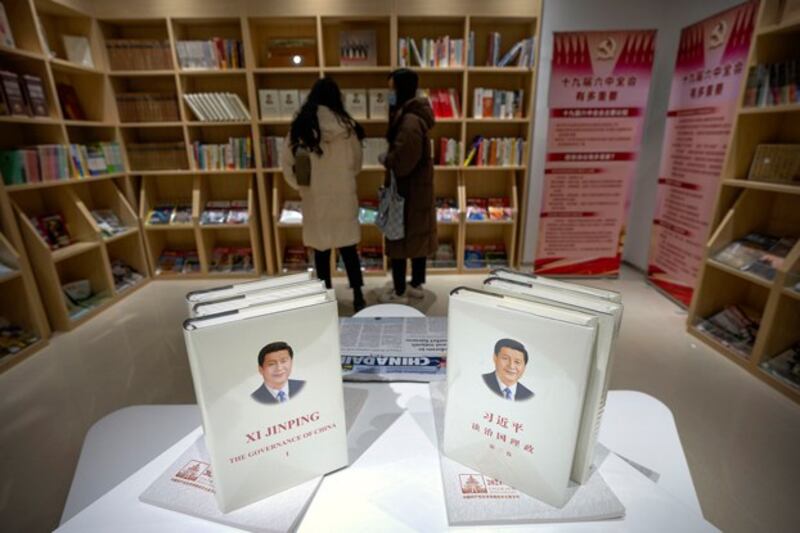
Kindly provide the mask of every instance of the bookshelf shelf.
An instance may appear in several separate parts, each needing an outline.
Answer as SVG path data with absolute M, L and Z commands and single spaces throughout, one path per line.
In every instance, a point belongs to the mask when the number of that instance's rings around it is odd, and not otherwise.
M 179 69 L 178 74 L 182 76 L 189 77 L 219 76 L 238 76 L 245 75 L 248 71 L 245 69 L 232 69 Z
M 97 242 L 79 242 L 57 250 L 52 251 L 53 262 L 57 263 L 71 258 L 99 247 L 101 243 Z
M 0 116 L 0 123 L 16 124 L 47 125 L 57 125 L 61 123 L 59 119 L 44 117 L 32 117 L 17 115 L 11 115 L 9 116 Z
M 111 77 L 116 77 L 123 78 L 128 77 L 132 78 L 141 77 L 153 77 L 170 76 L 174 75 L 176 71 L 173 69 L 155 69 L 153 70 L 127 70 L 109 71 L 108 74 Z
M 6 186 L 6 190 L 10 192 L 38 189 L 71 185 L 78 183 L 92 182 L 118 178 L 125 176 L 125 173 L 113 173 L 80 178 L 73 177 L 65 180 L 47 181 Z
M 40 61 L 44 62 L 47 59 L 42 54 L 22 49 L 23 48 L 13 48 L 0 45 L 0 54 L 5 55 Z
M 535 68 L 519 67 L 504 67 L 482 66 L 473 66 L 471 67 L 467 67 L 467 72 L 470 73 L 502 74 L 533 74 L 536 70 Z
M 103 241 L 107 244 L 110 244 L 133 235 L 137 235 L 139 231 L 138 227 L 134 227 L 128 229 L 124 231 L 109 237 L 104 237 Z
M 800 104 L 785 104 L 781 105 L 776 105 L 760 107 L 742 107 L 739 112 L 740 114 L 747 115 L 762 115 L 784 113 L 795 113 L 800 112 Z
M 511 118 L 507 119 L 497 118 L 468 118 L 464 121 L 470 124 L 526 124 L 530 122 L 530 118 Z
M 764 107 L 744 107 L 746 75 L 742 82 L 741 98 L 734 118 L 731 139 L 722 169 L 719 191 L 710 225 L 710 237 L 707 243 L 687 321 L 688 331 L 765 383 L 800 403 L 800 391 L 787 385 L 763 370 L 759 365 L 778 355 L 800 340 L 800 297 L 791 288 L 800 269 L 800 244 L 795 244 L 782 261 L 776 260 L 774 281 L 768 280 L 723 264 L 713 258 L 728 245 L 753 233 L 781 237 L 800 237 L 800 212 L 797 208 L 800 187 L 783 183 L 764 182 L 748 179 L 757 147 L 763 144 L 797 144 L 800 140 L 799 118 L 800 104 L 789 104 Z M 760 3 L 755 38 L 752 43 L 747 65 L 748 71 L 760 64 L 769 64 L 797 57 L 796 32 L 800 27 L 798 10 L 778 16 L 783 10 L 780 0 L 767 0 Z M 696 328 L 700 322 L 727 307 L 735 305 L 745 312 L 761 319 L 750 356 L 745 359 L 736 351 Z
M 116 123 L 110 122 L 97 121 L 87 120 L 64 120 L 64 125 L 71 127 L 104 128 L 111 128 L 116 127 Z
M 251 120 L 243 120 L 241 121 L 193 121 L 187 122 L 187 126 L 192 127 L 218 127 L 241 126 L 247 126 L 251 125 Z
M 768 289 L 772 287 L 773 282 L 758 276 L 737 269 L 715 260 L 709 258 L 708 265 L 714 268 L 739 277 L 752 283 L 759 285 Z
M 50 58 L 49 61 L 54 71 L 60 71 L 70 73 L 84 73 L 100 75 L 104 74 L 103 70 L 96 68 L 82 65 L 58 58 Z
M 176 127 L 180 127 L 184 124 L 179 121 L 168 121 L 164 122 L 135 122 L 123 123 L 119 124 L 119 127 L 128 129 L 139 128 L 161 128 Z
M 758 181 L 738 179 L 728 179 L 722 181 L 723 186 L 748 189 L 768 191 L 789 194 L 795 194 L 800 195 L 800 185 L 786 185 L 778 183 L 774 183 Z

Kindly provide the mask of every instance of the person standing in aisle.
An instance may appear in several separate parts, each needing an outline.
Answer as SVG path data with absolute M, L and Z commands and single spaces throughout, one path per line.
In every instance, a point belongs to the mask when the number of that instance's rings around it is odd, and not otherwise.
M 422 286 L 425 282 L 427 257 L 437 250 L 437 231 L 435 211 L 433 179 L 433 160 L 428 133 L 435 123 L 433 112 L 426 98 L 417 98 L 418 75 L 410 69 L 402 68 L 392 72 L 389 77 L 389 92 L 390 119 L 387 135 L 388 151 L 380 156 L 380 160 L 387 170 L 384 184 L 389 187 L 392 171 L 396 180 L 398 193 L 405 199 L 404 212 L 405 238 L 392 241 L 386 239 L 386 253 L 391 261 L 393 288 L 378 297 L 383 303 L 404 301 L 407 297 L 424 298 Z M 411 258 L 412 274 L 410 284 L 406 285 L 406 260 Z
M 338 248 L 343 260 L 354 298 L 353 305 L 356 312 L 366 307 L 362 291 L 363 278 L 356 244 L 360 242 L 361 232 L 358 216 L 359 206 L 357 195 L 356 178 L 362 167 L 362 140 L 365 136 L 363 127 L 344 110 L 340 88 L 330 77 L 316 81 L 292 124 L 282 147 L 282 163 L 283 175 L 288 184 L 301 193 L 303 218 L 302 231 L 304 245 L 314 249 L 315 266 L 318 278 L 331 288 L 331 248 Z

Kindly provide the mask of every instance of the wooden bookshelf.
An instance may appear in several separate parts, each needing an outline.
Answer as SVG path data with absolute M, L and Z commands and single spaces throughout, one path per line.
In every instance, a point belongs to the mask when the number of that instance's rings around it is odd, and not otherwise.
M 285 6 L 248 0 L 236 0 L 224 6 L 210 1 L 153 4 L 143 13 L 118 0 L 82 6 L 48 0 L 9 0 L 5 2 L 18 48 L 0 48 L 0 59 L 18 72 L 41 76 L 51 114 L 47 117 L 0 117 L 0 148 L 39 144 L 84 144 L 100 141 L 117 141 L 123 150 L 124 172 L 49 182 L 19 184 L 5 187 L 18 226 L 39 276 L 51 321 L 61 330 L 76 325 L 63 317 L 61 296 L 55 285 L 80 271 L 80 264 L 102 266 L 99 284 L 109 288 L 112 302 L 119 297 L 110 285 L 109 260 L 118 257 L 156 279 L 175 275 L 154 275 L 158 256 L 163 249 L 197 250 L 201 271 L 184 275 L 191 278 L 217 277 L 209 269 L 215 247 L 239 246 L 253 249 L 253 276 L 281 270 L 284 245 L 302 243 L 301 229 L 277 223 L 282 200 L 290 194 L 279 169 L 262 162 L 261 141 L 266 136 L 286 136 L 290 120 L 260 120 L 258 89 L 308 88 L 320 76 L 332 76 L 345 88 L 386 88 L 388 72 L 397 67 L 398 36 L 435 37 L 447 34 L 467 41 L 470 31 L 476 31 L 476 67 L 418 68 L 422 88 L 456 88 L 463 108 L 459 118 L 439 120 L 430 138 L 454 137 L 466 145 L 474 135 L 530 137 L 536 69 L 484 67 L 487 32 L 500 31 L 506 48 L 521 37 L 538 36 L 541 3 L 521 1 L 445 2 L 434 6 L 414 0 L 401 4 L 382 0 L 367 5 L 346 1 L 319 10 L 311 5 Z M 529 177 L 527 164 L 511 167 L 435 167 L 436 194 L 459 199 L 473 189 L 514 199 L 514 220 L 503 224 L 468 224 L 462 212 L 458 222 L 439 224 L 440 238 L 453 244 L 457 266 L 431 272 L 461 272 L 465 244 L 471 240 L 504 242 L 512 264 L 516 263 Z M 175 45 L 183 39 L 208 39 L 219 37 L 243 41 L 244 64 L 239 69 L 181 70 Z M 250 137 L 253 149 L 254 168 L 229 171 L 196 169 L 191 144 L 195 141 L 222 143 L 231 137 Z M 472 119 L 469 104 L 474 87 L 522 88 L 526 91 L 525 116 L 519 120 Z M 238 95 L 250 112 L 250 121 L 208 123 L 197 120 L 182 98 L 185 93 L 229 91 Z M 54 205 L 68 212 L 80 238 L 76 247 L 53 254 L 31 228 L 28 218 L 43 206 Z M 174 96 L 178 114 L 172 119 L 151 121 L 122 119 L 118 96 L 143 93 Z M 247 199 L 251 222 L 244 228 L 202 227 L 198 220 L 206 200 Z M 166 200 L 172 189 L 187 194 L 193 210 L 192 223 L 184 227 L 154 228 L 145 223 L 152 202 Z M 358 29 L 376 30 L 376 66 L 344 66 L 339 63 L 339 34 Z M 299 67 L 277 66 L 269 58 L 268 43 L 276 38 L 310 38 L 315 47 Z M 88 212 L 102 201 L 113 199 L 117 215 L 134 216 L 137 228 L 104 240 Z M 186 157 L 169 166 L 155 167 L 133 164 L 137 143 L 171 143 L 184 147 Z M 67 61 L 62 35 L 79 35 L 89 40 L 94 66 L 78 65 Z M 67 119 L 58 98 L 57 84 L 73 85 L 86 120 Z M 358 178 L 360 200 L 374 199 L 384 171 L 379 167 L 366 167 Z M 369 137 L 382 137 L 389 123 L 382 118 L 362 120 Z M 374 226 L 364 225 L 362 246 L 382 244 L 382 237 Z M 120 50 L 137 47 L 138 63 L 119 61 Z
M 753 108 L 743 106 L 744 90 L 734 121 L 711 226 L 711 232 L 691 306 L 687 323 L 689 333 L 737 363 L 747 371 L 795 401 L 800 403 L 800 388 L 790 386 L 764 370 L 761 366 L 800 340 L 800 293 L 794 288 L 800 280 L 800 241 L 776 270 L 775 279 L 767 279 L 726 265 L 716 260 L 716 255 L 730 243 L 752 232 L 759 232 L 774 235 L 800 237 L 800 212 L 797 208 L 800 187 L 776 183 L 748 180 L 747 176 L 757 145 L 764 143 L 800 143 L 800 105 L 793 104 Z M 767 0 L 760 7 L 756 32 L 748 61 L 748 67 L 797 57 L 797 37 L 800 30 L 799 13 L 781 17 L 781 1 Z M 729 305 L 737 305 L 761 320 L 760 325 L 751 354 L 742 354 L 697 329 L 698 323 Z

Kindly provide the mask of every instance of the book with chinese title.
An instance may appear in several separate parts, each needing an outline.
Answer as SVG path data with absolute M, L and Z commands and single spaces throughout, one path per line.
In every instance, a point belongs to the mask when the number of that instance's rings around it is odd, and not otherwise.
M 195 392 L 202 416 L 206 444 L 214 477 L 214 491 L 220 511 L 227 513 L 289 489 L 348 464 L 340 359 L 337 304 L 332 295 L 327 292 L 293 298 L 191 319 L 184 322 L 184 334 Z
M 444 430 L 443 453 L 450 458 L 555 507 L 564 507 L 569 497 L 568 490 L 589 374 L 598 333 L 598 318 L 591 314 L 530 301 L 514 296 L 458 287 L 450 295 L 448 315 L 448 386 Z
M 598 321 L 598 335 L 589 375 L 586 395 L 572 470 L 571 479 L 578 483 L 586 483 L 591 473 L 591 466 L 608 388 L 613 358 L 616 337 L 622 317 L 623 307 L 621 303 L 616 303 L 569 288 L 559 288 L 538 283 L 539 277 L 530 276 L 527 281 L 505 279 L 501 277 L 491 277 L 484 281 L 484 288 L 500 294 L 508 294 L 539 303 L 575 310 L 595 316 Z

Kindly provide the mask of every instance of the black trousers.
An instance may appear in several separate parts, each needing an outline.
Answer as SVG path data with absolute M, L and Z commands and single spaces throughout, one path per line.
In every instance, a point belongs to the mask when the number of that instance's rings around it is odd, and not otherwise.
M 391 262 L 392 275 L 396 294 L 401 296 L 405 293 L 406 287 L 406 259 L 392 259 Z M 411 286 L 418 287 L 425 283 L 427 257 L 411 258 L 412 271 Z
M 360 261 L 355 244 L 347 247 L 338 248 L 345 266 L 350 287 L 354 289 L 359 288 L 363 286 L 363 279 Z M 330 261 L 331 253 L 330 249 L 321 251 L 314 249 L 315 261 L 315 266 L 318 279 L 324 281 L 328 289 L 332 288 Z

